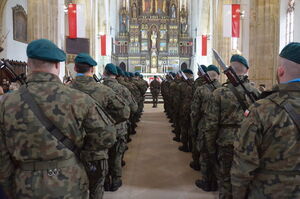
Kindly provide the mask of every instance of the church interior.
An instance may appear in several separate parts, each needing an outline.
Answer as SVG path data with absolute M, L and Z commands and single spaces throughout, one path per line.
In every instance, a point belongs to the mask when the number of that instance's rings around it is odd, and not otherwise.
M 74 60 L 78 53 L 88 53 L 97 63 L 94 73 L 101 80 L 107 64 L 111 63 L 119 67 L 124 71 L 142 74 L 148 82 L 156 75 L 164 81 L 167 74 L 174 73 L 188 69 L 192 71 L 196 80 L 200 65 L 214 65 L 219 66 L 219 62 L 215 59 L 213 49 L 217 51 L 224 61 L 226 65 L 230 65 L 230 58 L 235 54 L 241 55 L 247 59 L 249 63 L 248 75 L 252 85 L 258 89 L 269 90 L 277 83 L 277 69 L 279 62 L 278 55 L 285 46 L 292 42 L 300 42 L 300 0 L 146 0 L 0 0 L 0 60 L 10 65 L 14 73 L 20 77 L 26 76 L 28 72 L 26 50 L 30 42 L 42 38 L 50 40 L 66 53 L 66 61 L 61 63 L 59 78 L 63 83 L 75 78 Z M 157 109 L 153 109 L 150 104 L 146 104 L 148 91 L 146 95 L 145 107 L 132 142 L 128 144 L 129 149 L 125 156 L 126 165 L 123 172 L 123 186 L 116 192 L 105 192 L 103 199 L 200 199 L 211 199 L 218 198 L 218 192 L 205 192 L 195 187 L 195 180 L 199 179 L 200 173 L 190 168 L 191 154 L 177 151 L 179 144 L 172 141 L 172 125 L 165 116 L 160 95 Z M 9 75 L 0 68 L 0 85 L 6 92 L 20 88 L 19 83 L 15 83 Z M 222 73 L 219 82 L 224 83 L 228 78 Z
M 215 63 L 211 48 L 216 49 L 228 64 L 230 56 L 235 53 L 241 54 L 247 58 L 251 66 L 249 73 L 250 79 L 254 81 L 257 85 L 264 84 L 269 88 L 276 83 L 275 70 L 277 63 L 276 56 L 285 45 L 292 41 L 300 41 L 298 19 L 300 15 L 299 2 L 287 0 L 257 1 L 243 0 L 165 0 L 161 1 L 145 0 L 64 0 L 45 1 L 25 0 L 1 0 L 0 5 L 0 44 L 1 48 L 0 57 L 11 61 L 19 73 L 24 72 L 26 67 L 26 49 L 28 42 L 40 38 L 45 38 L 50 40 L 66 51 L 68 58 L 60 75 L 62 79 L 67 74 L 74 75 L 72 67 L 74 56 L 79 52 L 89 53 L 98 63 L 97 74 L 102 72 L 104 65 L 111 62 L 130 72 L 136 72 L 156 74 L 164 74 L 187 68 L 197 71 L 198 64 L 208 64 Z M 227 5 L 236 5 L 235 13 L 228 13 Z

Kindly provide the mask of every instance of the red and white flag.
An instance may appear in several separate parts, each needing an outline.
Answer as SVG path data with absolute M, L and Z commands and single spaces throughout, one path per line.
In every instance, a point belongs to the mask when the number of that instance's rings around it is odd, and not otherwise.
M 86 20 L 85 13 L 85 6 L 82 4 L 69 4 L 68 9 L 68 14 L 69 32 L 69 38 L 73 39 L 80 38 L 85 38 L 86 36 L 86 25 L 85 18 Z
M 224 37 L 228 37 L 239 38 L 240 36 L 240 4 L 225 4 L 223 8 L 223 35 Z
M 106 50 L 107 46 L 107 39 L 106 35 L 101 35 L 100 37 L 101 51 L 101 56 L 106 56 L 107 54 Z

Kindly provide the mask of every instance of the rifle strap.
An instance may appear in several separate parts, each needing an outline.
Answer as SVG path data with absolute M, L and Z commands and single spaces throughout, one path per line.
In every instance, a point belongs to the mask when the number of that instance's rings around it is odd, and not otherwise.
M 232 85 L 228 85 L 228 86 L 231 90 L 237 99 L 242 108 L 245 112 L 248 111 L 248 107 L 240 94 L 236 88 Z
M 294 122 L 299 131 L 300 131 L 300 114 L 296 113 L 294 110 L 294 109 L 290 103 L 286 102 L 283 105 L 283 107 L 288 114 Z
M 76 157 L 80 160 L 80 150 L 73 142 L 73 141 L 63 134 L 60 129 L 57 128 L 46 116 L 39 106 L 34 98 L 30 93 L 28 89 L 24 86 L 20 88 L 21 95 L 21 99 L 26 103 L 37 118 L 50 134 L 54 137 L 62 144 L 67 148 L 74 153 Z

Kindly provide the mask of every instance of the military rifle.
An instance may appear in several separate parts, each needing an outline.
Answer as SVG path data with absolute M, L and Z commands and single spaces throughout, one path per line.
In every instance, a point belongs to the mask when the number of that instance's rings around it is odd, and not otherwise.
M 26 84 L 26 79 L 25 74 L 18 75 L 13 71 L 12 67 L 9 63 L 9 62 L 4 60 L 3 58 L 1 61 L 0 59 L 0 70 L 4 70 L 9 78 L 13 82 L 19 81 L 21 84 L 22 85 Z
M 214 56 L 217 61 L 222 69 L 223 69 L 225 75 L 226 75 L 230 82 L 234 87 L 238 87 L 240 85 L 244 91 L 247 96 L 248 96 L 252 103 L 255 103 L 256 101 L 256 96 L 251 92 L 247 89 L 242 81 L 238 76 L 235 71 L 231 66 L 227 67 L 225 63 L 218 53 L 214 48 L 213 50 Z
M 213 82 L 207 72 L 204 71 L 202 67 L 198 64 L 198 70 L 201 75 L 208 84 L 212 85 L 214 89 L 216 89 L 215 84 L 214 86 Z

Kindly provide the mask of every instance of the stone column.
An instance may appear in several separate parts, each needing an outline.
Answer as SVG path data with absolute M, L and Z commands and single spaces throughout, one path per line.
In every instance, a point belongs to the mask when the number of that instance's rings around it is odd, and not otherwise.
M 59 0 L 38 0 L 40 1 L 32 0 L 28 0 L 28 33 L 29 41 L 35 40 L 36 39 L 45 38 L 50 40 L 57 44 L 58 42 L 58 21 L 61 20 L 65 20 L 63 19 L 59 19 L 59 11 L 58 13 Z
M 276 83 L 276 69 L 278 60 L 279 48 L 279 16 L 280 12 L 279 5 L 279 0 L 267 0 L 263 1 L 259 0 L 251 0 L 250 27 L 250 56 L 249 61 L 251 66 L 249 74 L 251 79 L 258 84 L 266 84 L 269 88 Z

